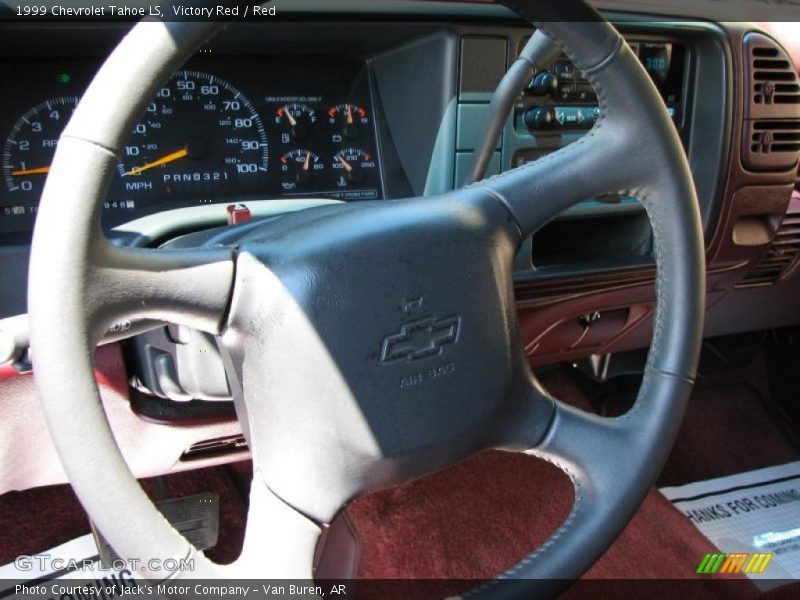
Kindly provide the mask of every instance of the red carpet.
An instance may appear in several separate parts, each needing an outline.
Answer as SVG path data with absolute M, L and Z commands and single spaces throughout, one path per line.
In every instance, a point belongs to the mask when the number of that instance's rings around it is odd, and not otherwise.
M 0 496 L 0 557 L 0 565 L 8 564 L 21 555 L 30 555 L 41 552 L 80 536 L 90 531 L 88 519 L 69 486 L 53 486 L 18 492 L 11 492 Z
M 489 578 L 510 567 L 547 539 L 566 517 L 574 497 L 569 479 L 554 466 L 535 458 L 493 451 L 481 454 L 446 471 L 406 485 L 368 495 L 346 509 L 361 542 L 360 579 L 430 579 L 429 596 L 439 598 L 469 589 L 476 579 Z M 698 582 L 694 571 L 704 555 L 715 548 L 662 496 L 653 490 L 625 532 L 577 586 L 565 594 L 569 598 L 625 598 L 634 595 L 657 597 L 745 598 L 755 596 L 755 588 L 747 582 L 706 577 Z M 701 389 L 691 403 L 689 417 L 664 477 L 669 481 L 683 482 L 688 477 L 718 476 L 723 468 L 743 470 L 766 461 L 775 465 L 775 456 L 791 459 L 795 450 L 781 439 L 752 390 L 732 385 L 720 388 Z M 0 496 L 0 563 L 10 562 L 16 555 L 40 552 L 89 531 L 87 520 L 68 487 L 62 486 Z M 167 477 L 173 497 L 211 490 L 221 495 L 221 534 L 219 544 L 208 554 L 219 562 L 231 562 L 240 551 L 251 466 L 242 462 L 229 468 L 186 473 Z M 589 402 L 566 373 L 557 371 L 546 376 L 545 383 L 554 395 L 587 409 Z M 731 462 L 732 445 L 751 435 L 767 444 L 757 458 L 738 455 L 743 462 L 717 464 L 721 453 Z M 789 590 L 773 597 L 785 599 Z
M 515 454 L 487 452 L 452 468 L 419 481 L 369 495 L 348 507 L 347 514 L 361 537 L 361 560 L 357 576 L 370 579 L 410 578 L 431 579 L 488 579 L 511 567 L 546 540 L 567 516 L 574 497 L 571 482 L 560 470 L 542 460 Z M 704 555 L 716 549 L 659 493 L 653 490 L 627 529 L 601 560 L 585 575 L 584 579 L 696 579 L 695 569 Z M 551 394 L 582 409 L 590 410 L 590 402 L 566 372 L 556 369 L 541 378 Z M 691 591 L 712 598 L 750 597 L 756 589 L 742 580 L 730 583 L 706 577 L 706 583 L 691 581 Z M 567 594 L 574 598 L 597 598 L 634 591 L 636 584 L 626 581 L 614 590 L 581 585 Z M 432 589 L 431 597 L 460 593 L 472 586 L 458 581 Z M 641 584 L 640 595 L 652 597 L 658 589 L 652 581 Z M 668 583 L 660 590 L 668 597 L 676 590 Z
M 358 578 L 377 579 L 411 578 L 456 580 L 425 588 L 432 598 L 466 591 L 472 585 L 457 580 L 490 578 L 515 564 L 532 550 L 541 545 L 566 517 L 573 495 L 570 480 L 549 463 L 533 458 L 496 452 L 487 452 L 446 471 L 413 483 L 362 498 L 348 508 L 348 514 L 361 538 L 361 559 Z M 654 490 L 623 534 L 601 560 L 586 574 L 585 579 L 696 579 L 695 569 L 704 555 L 716 549 L 661 494 Z M 749 583 L 704 577 L 704 582 L 692 582 L 691 591 L 709 598 L 751 597 L 756 591 Z M 605 598 L 611 590 L 606 586 L 599 588 L 583 585 L 567 593 L 570 598 Z M 642 595 L 652 597 L 660 587 L 656 583 L 624 581 L 618 590 L 632 592 L 639 586 Z M 665 583 L 662 590 L 667 596 L 674 590 L 671 583 Z
M 481 579 L 490 577 L 511 566 L 534 548 L 542 544 L 566 517 L 572 504 L 573 494 L 571 481 L 560 470 L 546 462 L 516 454 L 487 452 L 434 476 L 362 498 L 348 508 L 348 514 L 362 541 L 359 578 Z
M 442 598 L 473 586 L 468 580 L 488 578 L 509 567 L 541 543 L 563 521 L 572 502 L 572 488 L 568 479 L 557 469 L 543 461 L 521 455 L 487 452 L 444 472 L 413 483 L 367 496 L 349 507 L 348 513 L 360 536 L 362 545 L 358 577 L 370 579 L 444 579 L 425 587 L 431 597 Z M 702 555 L 714 549 L 659 493 L 653 491 L 622 537 L 585 577 L 591 578 L 690 578 Z M 34 554 L 88 532 L 88 522 L 69 487 L 59 486 L 0 496 L 0 529 L 3 541 L 0 545 L 0 565 L 12 561 L 18 554 Z M 212 490 L 221 496 L 221 524 L 219 544 L 208 553 L 216 562 L 231 562 L 240 552 L 245 512 L 242 497 L 222 469 L 186 473 L 167 477 L 171 494 L 176 497 Z M 624 581 L 615 595 L 608 587 L 576 587 L 567 594 L 569 598 L 621 597 L 639 587 L 642 595 L 655 597 L 653 584 Z M 717 598 L 749 597 L 740 585 L 729 585 L 718 580 L 707 580 L 702 597 Z M 245 462 L 236 468 L 247 478 L 248 466 Z M 414 587 L 414 598 L 421 596 Z
M 730 384 L 698 389 L 693 395 L 674 449 L 659 479 L 659 485 L 665 487 L 710 479 L 800 460 L 800 450 L 793 444 L 765 410 L 759 396 L 750 386 L 741 384 Z
M 89 521 L 70 486 L 52 486 L 20 492 L 11 492 L 0 497 L 0 565 L 10 563 L 19 555 L 30 555 L 48 550 L 53 547 L 90 532 Z M 171 497 L 176 498 L 211 491 L 220 495 L 220 534 L 217 546 L 208 552 L 212 559 L 220 563 L 233 562 L 241 550 L 246 513 L 246 509 L 242 497 L 224 471 L 217 469 L 181 473 L 166 477 Z M 153 486 L 150 481 L 145 480 L 142 485 L 151 497 L 155 496 Z M 120 518 L 126 518 L 125 510 L 121 507 Z

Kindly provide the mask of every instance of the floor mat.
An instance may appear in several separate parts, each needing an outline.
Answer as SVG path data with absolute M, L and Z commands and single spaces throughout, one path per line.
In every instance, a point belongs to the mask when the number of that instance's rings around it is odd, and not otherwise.
M 689 403 L 685 419 L 670 457 L 658 481 L 658 487 L 675 486 L 734 474 L 800 460 L 800 450 L 776 424 L 765 408 L 758 393 L 749 385 L 739 383 L 697 388 L 693 394 Z
M 746 573 L 762 591 L 784 584 L 788 580 L 800 580 L 800 461 L 680 486 L 663 488 L 662 493 L 710 540 L 719 548 L 721 554 L 709 553 L 698 565 L 698 571 L 704 573 Z
M 18 584 L 31 589 L 45 582 L 77 581 L 84 582 L 98 582 L 96 587 L 100 588 L 103 584 L 98 581 L 107 576 L 109 582 L 119 583 L 121 571 L 115 570 L 100 570 L 98 551 L 92 534 L 87 534 L 48 550 L 35 558 L 26 558 L 4 565 L 0 565 L 0 599 L 15 600 L 27 597 L 37 597 L 42 594 L 24 591 L 17 593 L 16 588 Z M 126 579 L 129 572 L 125 569 Z M 103 597 L 97 593 L 98 598 Z

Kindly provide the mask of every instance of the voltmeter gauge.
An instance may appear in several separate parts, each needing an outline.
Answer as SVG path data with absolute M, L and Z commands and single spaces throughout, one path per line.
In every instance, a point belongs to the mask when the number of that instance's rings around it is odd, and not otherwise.
M 280 107 L 276 110 L 275 122 L 283 130 L 284 134 L 283 141 L 287 144 L 291 139 L 298 140 L 307 139 L 312 131 L 314 125 L 317 121 L 317 114 L 313 109 L 304 104 L 295 103 L 291 103 Z
M 297 149 L 284 154 L 280 159 L 280 168 L 282 175 L 282 188 L 286 191 L 291 191 L 301 187 L 306 187 L 311 184 L 315 176 L 325 169 L 325 165 L 317 154 L 305 149 Z
M 349 103 L 345 103 L 333 107 L 328 110 L 329 123 L 338 129 L 346 139 L 358 139 L 362 134 L 363 130 L 369 123 L 369 119 L 367 111 L 362 107 Z

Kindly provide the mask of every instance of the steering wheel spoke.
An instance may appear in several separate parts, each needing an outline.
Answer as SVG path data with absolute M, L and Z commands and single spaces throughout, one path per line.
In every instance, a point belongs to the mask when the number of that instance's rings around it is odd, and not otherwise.
M 649 473 L 653 479 L 667 458 L 668 448 L 649 443 L 653 435 L 674 436 L 679 422 L 671 418 L 675 410 L 679 410 L 691 391 L 692 381 L 653 369 L 645 377 L 639 399 L 627 414 L 617 418 L 604 418 L 555 400 L 552 420 L 545 434 L 523 452 L 543 459 L 557 466 L 571 478 L 575 491 L 575 500 L 569 516 L 549 540 L 515 567 L 503 573 L 500 579 L 529 579 L 542 573 L 559 573 L 559 579 L 539 581 L 526 590 L 549 596 L 557 594 L 568 580 L 579 577 L 613 541 L 633 515 L 648 491 L 632 473 Z M 475 597 L 495 598 L 518 589 L 512 585 L 507 588 L 498 588 L 495 579 L 477 589 Z M 678 399 L 679 406 L 669 403 L 669 398 Z
M 516 218 L 524 236 L 531 235 L 562 212 L 583 200 L 600 197 L 636 187 L 636 182 L 641 180 L 637 165 L 626 158 L 631 149 L 623 145 L 624 139 L 601 118 L 593 130 L 583 138 L 559 150 L 532 162 L 479 183 L 501 200 Z
M 231 249 L 216 248 L 183 250 L 122 249 L 101 240 L 98 244 L 100 250 L 93 254 L 93 265 L 88 275 L 87 305 L 93 322 L 103 330 L 117 326 L 123 321 L 147 319 L 182 324 L 214 334 L 220 333 L 232 292 L 234 272 L 233 253 Z
M 256 579 L 296 579 L 313 580 L 314 557 L 322 531 L 319 525 L 287 504 L 269 489 L 256 467 L 251 484 L 249 508 L 243 548 L 239 559 L 230 566 L 221 568 L 230 577 Z

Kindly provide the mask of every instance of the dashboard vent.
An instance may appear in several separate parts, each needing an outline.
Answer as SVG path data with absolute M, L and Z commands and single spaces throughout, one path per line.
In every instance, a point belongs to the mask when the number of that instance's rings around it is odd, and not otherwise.
M 792 168 L 797 162 L 800 151 L 800 119 L 776 121 L 770 120 L 757 120 L 746 122 L 744 144 L 750 144 L 749 152 L 745 152 L 745 165 L 752 170 L 784 170 Z
M 791 108 L 800 106 L 800 81 L 796 68 L 788 54 L 773 40 L 765 35 L 754 33 L 750 33 L 745 36 L 745 46 L 747 54 L 746 73 L 749 87 L 750 105 L 748 115 L 750 119 L 765 118 L 778 118 L 797 115 Z
M 751 67 L 753 71 L 753 103 L 758 104 L 800 104 L 800 83 L 790 61 L 780 57 L 780 51 L 776 48 L 763 48 L 757 47 L 751 49 Z
M 744 167 L 756 171 L 782 171 L 794 168 L 800 156 L 800 78 L 790 57 L 774 40 L 760 33 L 749 33 L 744 37 L 745 51 L 745 71 L 748 96 L 743 134 L 742 156 Z
M 769 249 L 764 256 L 736 287 L 751 287 L 775 284 L 794 267 L 800 257 L 800 199 L 793 199 L 787 212 L 775 236 Z

